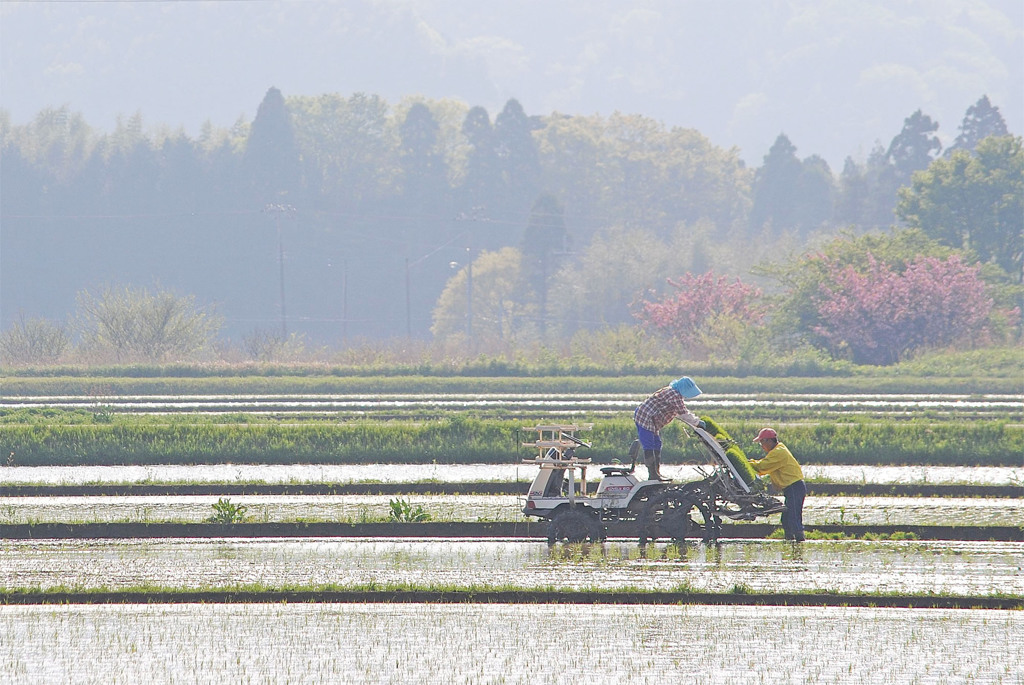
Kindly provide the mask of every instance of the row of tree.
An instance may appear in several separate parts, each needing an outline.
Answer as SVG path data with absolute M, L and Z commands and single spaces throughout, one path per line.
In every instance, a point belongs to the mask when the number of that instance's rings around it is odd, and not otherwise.
M 780 287 L 773 296 L 741 280 L 708 272 L 669 280 L 670 292 L 639 298 L 631 307 L 636 326 L 604 327 L 605 344 L 638 347 L 646 332 L 690 359 L 756 363 L 769 355 L 786 356 L 807 348 L 860 364 L 890 365 L 921 349 L 951 346 L 978 347 L 1020 338 L 1020 287 L 1008 288 L 956 252 L 912 229 L 889 235 L 842 236 L 792 262 L 763 267 Z M 21 320 L 0 335 L 0 363 L 12 365 L 51 364 L 70 361 L 143 362 L 225 360 L 223 345 L 218 341 L 221 319 L 191 298 L 125 287 L 79 293 L 77 314 L 67 326 L 39 319 Z M 505 248 L 477 259 L 475 281 L 453 279 L 440 299 L 434 320 L 438 338 L 450 342 L 459 338 L 477 353 L 512 355 L 536 342 L 540 322 L 519 249 Z M 306 349 L 300 336 L 248 336 L 243 343 L 248 360 L 285 361 Z M 551 323 L 552 339 L 565 341 L 559 352 L 577 352 L 594 331 L 572 331 L 569 322 Z M 571 282 L 558 281 L 550 295 L 570 301 Z
M 967 111 L 955 144 L 941 157 L 934 121 L 917 111 L 887 147 L 879 145 L 863 163 L 848 159 L 839 177 L 815 154 L 800 161 L 788 136 L 780 135 L 757 170 L 746 169 L 735 150 L 723 150 L 692 129 L 670 128 L 638 115 L 529 117 L 514 99 L 492 120 L 486 110 L 451 101 L 407 101 L 395 106 L 368 94 L 287 98 L 272 87 L 251 124 L 241 121 L 228 131 L 207 125 L 197 140 L 171 130 L 144 131 L 140 115 L 125 120 L 109 135 L 100 135 L 67 108 L 42 111 L 30 125 L 16 126 L 0 113 L 3 244 L 3 325 L 10 325 L 13 310 L 55 316 L 84 288 L 112 280 L 145 285 L 154 279 L 220 306 L 229 334 L 278 325 L 322 338 L 445 335 L 458 329 L 472 334 L 474 318 L 510 316 L 533 322 L 521 334 L 546 338 L 554 324 L 583 328 L 628 322 L 636 293 L 664 287 L 665 279 L 690 272 L 746 273 L 760 256 L 746 247 L 754 241 L 796 251 L 813 236 L 852 226 L 858 232 L 891 226 L 897 207 L 901 220 L 982 261 L 995 262 L 1019 282 L 1020 138 L 1010 137 L 998 110 L 984 97 Z M 487 316 L 474 293 L 490 263 L 511 260 L 515 249 L 524 281 L 519 298 Z M 456 297 L 446 287 L 467 293 L 460 325 L 446 324 L 444 301 Z M 969 213 L 956 204 L 967 194 Z M 45 271 L 47 288 L 34 282 Z
M 779 136 L 765 157 L 763 165 L 756 171 L 753 187 L 753 201 L 748 224 L 755 228 L 768 223 L 784 229 L 795 229 L 805 234 L 825 226 L 852 226 L 864 229 L 889 227 L 892 223 L 900 188 L 909 185 L 914 174 L 925 169 L 942 153 L 945 158 L 961 152 L 973 153 L 985 138 L 1008 136 L 1007 126 L 998 109 L 984 96 L 967 110 L 954 143 L 944 151 L 937 135 L 939 124 L 919 110 L 908 116 L 900 132 L 885 146 L 877 143 L 863 163 L 847 157 L 839 177 L 835 178 L 827 163 L 815 154 L 800 161 L 793 143 L 784 135 Z
M 770 222 L 776 231 L 812 230 L 831 225 L 883 228 L 891 225 L 897 190 L 939 155 L 938 124 L 920 110 L 910 115 L 888 146 L 877 144 L 864 162 L 848 158 L 838 178 L 818 154 L 800 160 L 789 137 L 781 133 L 754 174 L 747 171 L 734 150 L 721 150 L 693 129 L 671 128 L 638 115 L 528 117 L 516 100 L 510 100 L 492 123 L 486 110 L 452 101 L 409 101 L 393 107 L 379 97 L 363 94 L 284 98 L 279 89 L 269 89 L 251 125 L 242 120 L 229 130 L 218 130 L 208 123 L 197 140 L 165 128 L 144 131 L 141 113 L 119 122 L 113 134 L 100 134 L 67 107 L 43 110 L 29 125 L 16 126 L 0 111 L 5 186 L 17 190 L 4 198 L 6 214 L 82 212 L 241 211 L 284 200 L 306 211 L 359 211 L 383 205 L 427 218 L 483 207 L 492 220 L 521 220 L 541 190 L 559 197 L 573 220 L 595 227 L 638 224 L 660 232 L 702 217 L 728 229 L 737 222 L 757 231 Z M 948 155 L 958 150 L 974 151 L 983 138 L 1009 135 L 1000 111 L 984 96 L 967 111 Z

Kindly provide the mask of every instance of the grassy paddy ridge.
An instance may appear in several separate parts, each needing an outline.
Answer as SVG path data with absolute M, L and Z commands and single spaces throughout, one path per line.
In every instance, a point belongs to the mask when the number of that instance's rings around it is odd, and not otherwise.
M 561 589 L 507 590 L 467 587 L 415 587 L 397 583 L 390 586 L 371 584 L 361 587 L 331 585 L 312 588 L 280 588 L 261 586 L 214 588 L 199 590 L 156 588 L 125 589 L 113 591 L 105 589 L 27 588 L 0 591 L 0 605 L 139 604 L 282 603 L 521 604 L 608 605 L 696 605 L 785 606 L 1024 610 L 1024 597 L 995 595 L 983 596 L 919 593 L 758 592 L 743 588 L 728 592 L 703 592 L 685 587 L 670 591 L 656 591 L 641 589 L 574 591 Z
M 516 463 L 525 455 L 519 442 L 531 438 L 522 421 L 479 419 L 457 416 L 426 422 L 398 421 L 333 422 L 324 420 L 290 425 L 242 415 L 227 423 L 158 420 L 154 417 L 113 416 L 82 423 L 61 423 L 59 414 L 30 422 L 0 422 L 0 450 L 10 455 L 7 462 L 21 466 L 163 464 L 355 464 L 366 463 L 425 464 Z M 911 464 L 985 466 L 1018 466 L 1024 453 L 1024 425 L 1004 420 L 947 421 L 905 420 L 874 421 L 855 419 L 779 425 L 788 446 L 804 464 Z M 609 463 L 613 459 L 623 459 L 636 431 L 630 416 L 600 419 L 585 436 L 594 445 L 586 454 L 596 462 Z M 672 424 L 663 431 L 667 446 L 662 458 L 665 463 L 685 463 L 699 454 L 684 429 Z M 729 421 L 728 430 L 734 436 L 753 435 L 765 421 Z M 583 420 L 587 417 L 567 417 L 559 420 Z
M 682 370 L 678 364 L 599 365 L 580 359 L 551 359 L 547 362 L 530 364 L 494 359 L 438 364 L 370 364 L 359 366 L 316 364 L 185 364 L 0 368 L 0 379 L 5 395 L 138 394 L 300 394 L 367 392 L 635 392 L 659 387 L 683 373 L 693 376 L 709 392 L 809 392 L 832 393 L 871 392 L 906 393 L 1023 393 L 1024 364 L 1017 348 L 1009 347 L 935 356 L 887 367 L 855 366 L 845 363 L 809 363 L 767 368 L 709 362 L 687 362 Z
M 230 496 L 426 495 L 502 495 L 525 496 L 529 489 L 529 481 L 392 482 L 311 483 L 220 482 L 205 481 L 201 483 L 190 482 L 170 483 L 140 483 L 136 482 L 64 484 L 26 483 L 0 484 L 0 497 L 132 497 L 217 495 Z M 902 483 L 856 483 L 805 479 L 814 496 L 826 495 L 926 497 L 1024 498 L 1024 485 L 938 484 Z

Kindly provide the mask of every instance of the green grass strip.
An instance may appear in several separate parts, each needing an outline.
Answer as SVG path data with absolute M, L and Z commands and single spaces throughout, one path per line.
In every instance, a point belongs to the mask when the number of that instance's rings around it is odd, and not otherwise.
M 524 438 L 525 421 L 472 418 L 463 414 L 428 421 L 312 421 L 296 424 L 239 420 L 223 424 L 195 423 L 184 420 L 157 422 L 154 417 L 115 417 L 97 422 L 66 423 L 59 420 L 28 423 L 0 423 L 0 463 L 19 466 L 194 464 L 418 464 L 519 463 L 526 454 L 519 444 Z M 800 464 L 1020 466 L 1024 447 L 1024 425 L 1003 420 L 945 421 L 910 420 L 877 422 L 860 420 L 786 424 L 772 421 Z M 635 437 L 635 427 L 628 413 L 613 417 L 567 417 L 574 421 L 594 418 L 594 428 L 583 436 L 594 447 L 584 452 L 598 464 L 608 464 L 614 459 L 626 460 L 629 445 Z M 701 454 L 687 429 L 672 423 L 661 432 L 666 445 L 661 459 L 665 465 L 703 463 Z M 754 435 L 766 421 L 739 420 L 730 424 L 731 434 Z
M 745 586 L 736 586 L 729 591 L 719 592 L 698 591 L 685 584 L 667 591 L 633 588 L 568 590 L 553 587 L 475 586 L 392 584 L 370 584 L 346 586 L 331 585 L 274 587 L 263 585 L 224 586 L 198 589 L 145 587 L 120 589 L 86 588 L 11 589 L 0 592 L 0 604 L 13 605 L 78 604 L 214 603 L 414 603 L 617 604 L 807 606 L 996 609 L 1024 610 L 1024 597 L 1017 595 L 961 595 L 930 593 L 843 593 L 827 590 L 811 590 L 787 593 L 754 591 Z
M 0 384 L 6 397 L 73 395 L 95 396 L 118 395 L 340 394 L 423 393 L 627 393 L 641 396 L 678 376 L 678 370 L 661 373 L 564 373 L 527 375 L 491 374 L 421 374 L 394 369 L 353 373 L 324 368 L 282 367 L 261 372 L 262 366 L 233 374 L 229 368 L 217 374 L 218 367 L 191 376 L 187 370 L 178 375 L 152 368 L 133 376 L 129 369 L 103 369 L 104 374 L 84 369 L 78 374 L 66 369 L 34 373 L 0 369 Z M 756 374 L 693 373 L 706 393 L 789 394 L 897 394 L 910 393 L 951 395 L 1020 394 L 1024 389 L 1020 370 L 991 373 L 918 375 L 891 372 L 887 375 L 810 376 L 794 375 L 775 377 Z

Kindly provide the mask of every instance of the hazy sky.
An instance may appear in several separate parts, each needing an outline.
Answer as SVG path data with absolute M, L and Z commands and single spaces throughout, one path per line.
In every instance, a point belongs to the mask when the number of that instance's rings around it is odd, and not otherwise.
M 847 154 L 862 160 L 877 141 L 886 144 L 899 132 L 904 118 L 919 108 L 939 123 L 942 142 L 951 143 L 966 109 L 985 93 L 1000 109 L 1012 133 L 1024 134 L 1024 3 L 1019 0 L 699 0 L 349 0 L 344 2 L 255 0 L 111 2 L 1 2 L 0 7 L 0 105 L 17 125 L 27 123 L 43 107 L 68 105 L 96 128 L 111 131 L 118 116 L 141 112 L 147 125 L 168 124 L 196 135 L 205 120 L 226 128 L 241 116 L 250 121 L 269 86 L 277 86 L 286 95 L 373 92 L 393 102 L 410 95 L 458 99 L 496 114 L 510 96 L 519 99 L 528 114 L 584 114 L 639 113 L 673 126 L 696 128 L 722 147 L 738 146 L 745 161 L 757 166 L 779 132 L 786 132 L 802 156 L 821 154 L 838 173 Z

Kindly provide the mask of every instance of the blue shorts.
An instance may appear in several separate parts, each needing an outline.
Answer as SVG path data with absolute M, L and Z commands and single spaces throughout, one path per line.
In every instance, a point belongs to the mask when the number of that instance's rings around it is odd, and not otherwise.
M 652 450 L 659 451 L 662 447 L 662 441 L 659 434 L 636 424 L 638 437 L 642 447 L 645 450 Z

